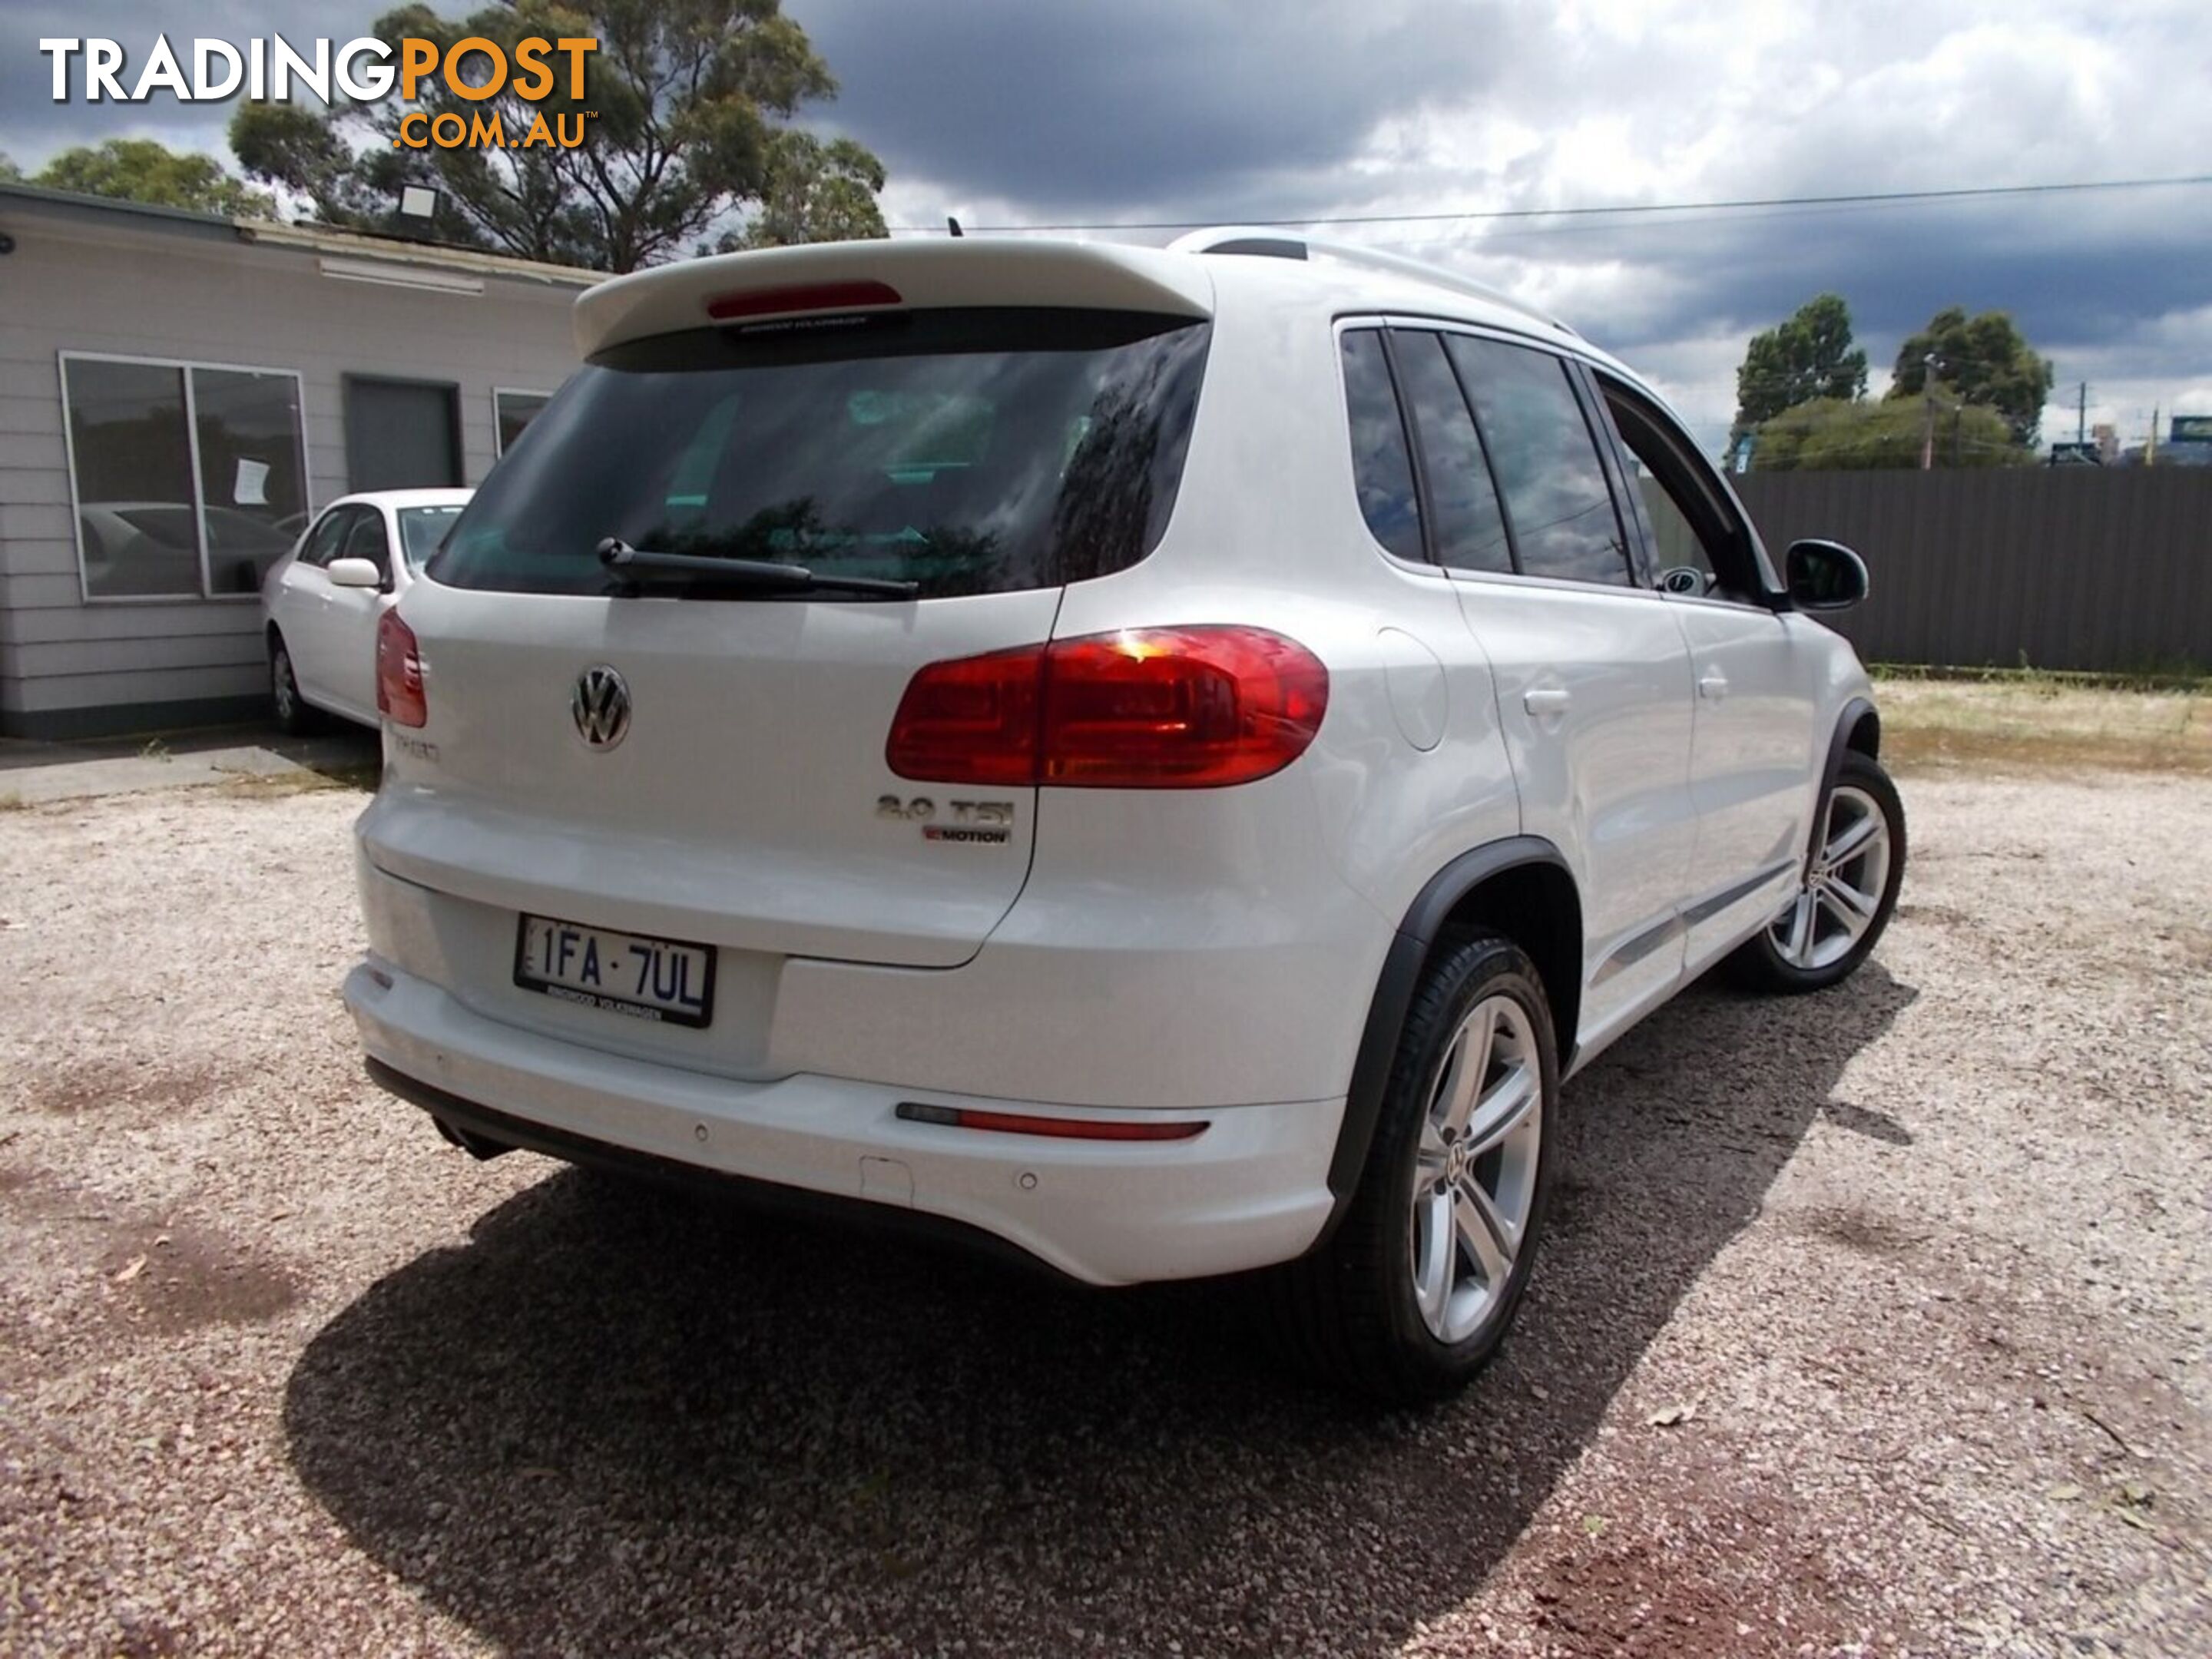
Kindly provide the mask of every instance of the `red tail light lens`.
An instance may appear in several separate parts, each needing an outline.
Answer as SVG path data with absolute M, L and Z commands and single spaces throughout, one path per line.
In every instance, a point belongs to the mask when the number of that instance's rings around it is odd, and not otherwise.
M 903 695 L 887 744 L 887 760 L 896 775 L 911 779 L 1027 786 L 1036 781 L 1043 647 L 1035 647 L 933 664 L 916 672 Z
M 887 762 L 900 776 L 926 781 L 1128 788 L 1213 787 L 1255 781 L 1284 769 L 1310 744 L 1328 706 L 1328 671 L 1303 645 L 1267 629 L 1230 626 L 1197 626 L 1091 635 L 926 666 L 910 681 L 887 744 Z
M 427 723 L 427 698 L 416 637 L 394 611 L 387 610 L 380 619 L 376 637 L 377 698 L 379 711 L 398 726 L 421 727 Z
M 896 1116 L 905 1121 L 992 1132 L 1059 1139 L 1127 1142 L 1178 1141 L 1194 1138 L 1210 1127 L 1206 1121 L 1148 1121 L 1057 1117 L 902 1102 L 895 1109 Z

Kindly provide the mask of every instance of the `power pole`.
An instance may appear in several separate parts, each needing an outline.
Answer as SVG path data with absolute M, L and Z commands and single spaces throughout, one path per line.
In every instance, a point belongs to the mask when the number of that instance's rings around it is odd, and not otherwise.
M 2080 383 L 2077 408 L 2077 442 L 2086 442 L 2087 431 L 2086 422 L 2086 408 L 2087 384 L 2085 380 Z
M 1936 376 L 1942 364 L 1933 353 L 1923 356 L 1923 384 L 1924 403 L 1923 433 L 1920 470 L 1926 471 L 1933 469 L 1936 415 Z

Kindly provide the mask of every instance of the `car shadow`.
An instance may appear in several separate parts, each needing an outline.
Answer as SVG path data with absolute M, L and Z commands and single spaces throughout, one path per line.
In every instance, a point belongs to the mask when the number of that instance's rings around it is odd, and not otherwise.
M 1753 1217 L 1856 1052 L 1876 1039 L 1917 994 L 1871 963 L 1845 987 L 1813 998 L 1759 1001 L 1698 986 L 1629 1036 L 1568 1087 L 1571 1170 L 1531 1292 L 1501 1358 L 1458 1401 L 1425 1412 L 1374 1413 L 1328 1396 L 1277 1362 L 1258 1329 L 1255 1301 L 1234 1284 L 1085 1293 L 981 1262 L 744 1218 L 723 1206 L 563 1170 L 483 1216 L 466 1246 L 426 1253 L 374 1285 L 313 1338 L 289 1383 L 284 1419 L 297 1473 L 358 1546 L 431 1603 L 507 1651 L 605 1654 L 857 1646 L 928 1651 L 1071 1650 L 1088 1641 L 1143 1651 L 1360 1651 L 1394 1643 L 1472 1595 L 1595 1432 L 1608 1403 L 1702 1271 Z

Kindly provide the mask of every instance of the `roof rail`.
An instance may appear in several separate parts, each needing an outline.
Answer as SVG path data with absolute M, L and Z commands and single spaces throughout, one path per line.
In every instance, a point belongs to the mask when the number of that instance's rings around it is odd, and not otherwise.
M 1388 271 L 1504 307 L 1575 338 L 1580 337 L 1570 325 L 1503 289 L 1441 266 L 1352 242 L 1296 234 L 1272 228 L 1224 226 L 1190 231 L 1167 244 L 1170 252 L 1247 255 L 1304 260 L 1315 254 L 1361 267 Z

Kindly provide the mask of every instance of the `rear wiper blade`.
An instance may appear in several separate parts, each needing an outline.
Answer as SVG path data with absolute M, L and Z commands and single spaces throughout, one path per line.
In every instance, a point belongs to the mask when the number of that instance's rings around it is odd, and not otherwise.
M 913 599 L 920 589 L 915 581 L 818 574 L 805 567 L 766 561 L 712 557 L 636 549 L 618 538 L 610 537 L 598 544 L 597 555 L 603 566 L 617 574 L 684 578 L 700 586 L 732 587 L 766 592 L 844 592 Z

